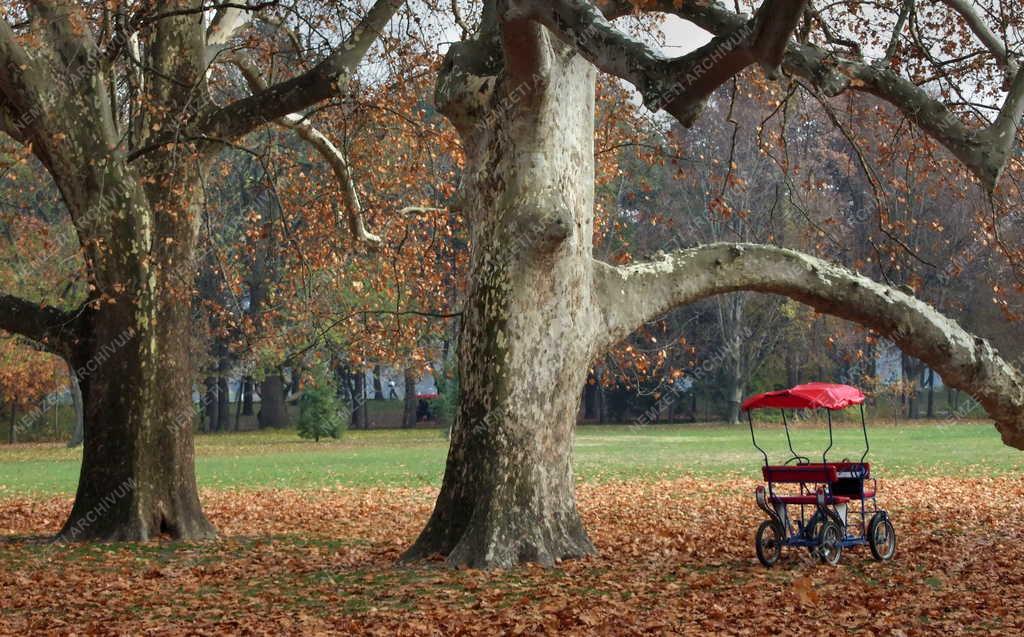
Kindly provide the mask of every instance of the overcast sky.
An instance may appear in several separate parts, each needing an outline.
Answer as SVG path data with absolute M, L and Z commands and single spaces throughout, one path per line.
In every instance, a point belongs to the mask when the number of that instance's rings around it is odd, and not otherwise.
M 666 55 L 676 57 L 683 55 L 709 42 L 712 36 L 706 31 L 676 16 L 668 16 L 663 29 L 665 34 L 666 44 L 662 52 Z

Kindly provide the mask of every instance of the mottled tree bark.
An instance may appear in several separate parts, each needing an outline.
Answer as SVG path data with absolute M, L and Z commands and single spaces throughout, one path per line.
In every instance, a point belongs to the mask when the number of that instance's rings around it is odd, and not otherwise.
M 113 207 L 113 215 L 121 208 L 124 225 L 113 224 L 113 256 L 102 262 L 98 277 L 115 302 L 99 304 L 70 360 L 82 384 L 84 411 L 83 463 L 74 507 L 60 534 L 70 540 L 144 540 L 164 534 L 181 539 L 202 539 L 216 535 L 201 509 L 195 477 L 192 432 L 193 413 L 189 340 L 193 317 L 187 299 L 191 289 L 181 289 L 181 271 L 190 272 L 194 232 L 191 221 L 200 206 L 198 182 L 180 173 L 167 175 L 155 167 L 144 190 L 132 180 L 120 183 L 126 201 Z M 152 227 L 171 240 L 159 246 L 150 244 Z
M 505 24 L 502 36 L 509 65 L 498 77 L 482 77 L 457 64 L 479 62 L 485 53 L 460 46 L 448 58 L 456 64 L 439 82 L 438 102 L 462 133 L 467 152 L 464 210 L 471 222 L 473 251 L 460 340 L 461 403 L 454 428 L 442 489 L 432 517 L 406 558 L 442 553 L 450 563 L 481 567 L 505 567 L 526 561 L 548 564 L 594 552 L 576 508 L 571 458 L 573 431 L 587 367 L 594 354 L 589 335 L 593 197 L 593 134 L 594 68 L 540 26 L 520 21 Z

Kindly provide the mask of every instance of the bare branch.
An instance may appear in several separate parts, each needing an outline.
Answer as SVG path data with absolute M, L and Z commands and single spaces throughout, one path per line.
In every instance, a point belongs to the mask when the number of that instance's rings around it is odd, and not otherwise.
M 911 12 L 914 0 L 902 0 L 900 7 L 900 11 L 889 40 L 884 58 L 886 64 L 891 61 L 897 51 L 901 34 L 908 18 Z
M 195 136 L 204 136 L 232 141 L 261 126 L 292 113 L 300 112 L 313 105 L 335 95 L 348 81 L 367 52 L 404 0 L 377 0 L 368 13 L 336 51 L 309 71 L 214 111 L 198 124 Z
M 1018 61 L 1009 53 L 1005 44 L 991 29 L 972 3 L 965 0 L 941 0 L 962 17 L 978 39 L 993 55 L 1004 72 L 1007 89 L 1019 71 Z
M 346 158 L 342 150 L 334 144 L 302 115 L 293 112 L 275 120 L 278 125 L 294 130 L 300 137 L 311 145 L 330 165 L 342 190 L 348 227 L 353 237 L 357 240 L 372 246 L 380 246 L 381 238 L 367 230 L 363 208 Z M 236 55 L 225 58 L 238 68 L 254 93 L 266 90 L 266 84 L 259 71 L 251 62 Z
M 467 39 L 472 35 L 472 30 L 465 21 L 459 6 L 458 0 L 451 0 L 451 11 L 456 24 L 460 28 L 463 41 Z
M 859 60 L 862 57 L 861 46 L 858 42 L 836 35 L 819 11 L 814 7 L 813 3 L 808 2 L 807 12 L 819 25 L 828 43 L 844 47 L 850 49 Z
M 184 16 L 204 13 L 216 9 L 218 13 L 237 12 L 256 12 L 280 5 L 279 0 L 269 0 L 252 4 L 237 2 L 227 2 L 204 5 L 203 4 L 165 11 L 153 14 L 138 14 L 131 20 L 133 27 L 139 27 L 173 17 Z

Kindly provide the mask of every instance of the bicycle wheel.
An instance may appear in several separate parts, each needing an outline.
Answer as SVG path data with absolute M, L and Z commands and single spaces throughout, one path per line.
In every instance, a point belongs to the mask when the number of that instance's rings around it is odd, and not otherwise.
M 770 567 L 778 561 L 781 555 L 781 551 L 784 540 L 782 529 L 772 520 L 764 520 L 757 529 L 756 534 L 756 542 L 755 546 L 758 559 L 765 567 Z
M 868 529 L 868 539 L 870 550 L 875 560 L 886 561 L 892 558 L 895 554 L 897 542 L 896 534 L 893 526 L 886 513 L 880 511 L 875 513 L 870 522 Z
M 820 560 L 825 563 L 832 565 L 836 565 L 840 560 L 843 548 L 842 542 L 844 534 L 843 529 L 833 521 L 826 521 L 822 527 L 818 537 L 818 555 Z

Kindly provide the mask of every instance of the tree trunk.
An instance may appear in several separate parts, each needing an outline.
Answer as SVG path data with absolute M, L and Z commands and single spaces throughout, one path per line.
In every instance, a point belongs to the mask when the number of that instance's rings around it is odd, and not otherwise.
M 228 379 L 223 376 L 219 376 L 217 380 L 217 415 L 218 431 L 230 431 L 230 417 L 229 388 Z
M 406 558 L 445 554 L 450 564 L 477 567 L 507 567 L 526 561 L 548 564 L 594 552 L 576 508 L 571 457 L 574 425 L 587 370 L 594 355 L 588 323 L 593 202 L 593 128 L 594 68 L 541 28 L 529 23 L 506 24 L 505 44 L 518 50 L 507 59 L 527 61 L 522 68 L 510 68 L 491 95 L 491 79 L 476 85 L 478 96 L 467 98 L 467 93 L 440 95 L 447 116 L 459 127 L 467 149 L 467 212 L 471 221 L 470 283 L 459 340 L 462 399 L 454 427 L 442 488 L 431 519 Z M 463 117 L 467 99 L 478 99 L 487 103 L 482 121 Z M 467 79 L 452 72 L 452 82 Z M 468 52 L 459 46 L 454 57 Z
M 374 400 L 381 401 L 385 399 L 381 380 L 382 374 L 382 369 L 380 364 L 374 366 L 373 375 L 373 386 Z
M 73 448 L 81 445 L 84 439 L 84 412 L 81 389 L 76 375 L 72 369 L 69 374 L 70 386 L 74 419 L 74 426 L 71 438 L 67 444 L 67 448 Z
M 13 400 L 10 405 L 10 414 L 9 427 L 8 444 L 13 445 L 17 443 L 17 405 Z
M 352 428 L 357 429 L 370 429 L 368 414 L 365 381 L 365 374 L 361 369 L 353 373 L 354 387 L 352 408 Z
M 411 428 L 416 427 L 418 402 L 416 391 L 416 374 L 414 368 L 406 368 L 404 371 L 404 392 L 402 428 Z
M 276 372 L 267 375 L 261 385 L 260 393 L 261 397 L 261 405 L 258 418 L 260 428 L 283 428 L 288 426 L 288 419 L 285 398 L 285 385 L 281 374 Z
M 97 160 L 90 165 L 105 168 L 106 187 L 72 190 L 65 179 L 61 188 L 72 211 L 111 210 L 109 250 L 96 256 L 97 286 L 109 299 L 90 313 L 88 323 L 69 360 L 79 379 L 84 405 L 84 440 L 80 480 L 72 511 L 60 534 L 67 540 L 145 540 L 164 534 L 177 539 L 203 539 L 217 535 L 200 508 L 194 469 L 192 375 L 189 347 L 192 324 L 191 304 L 181 301 L 192 292 L 194 220 L 202 205 L 198 176 L 185 170 L 165 175 L 167 167 L 189 165 L 156 152 L 139 168 L 148 178 L 137 182 L 117 160 L 106 166 Z
M 243 381 L 241 390 L 242 394 L 242 404 L 241 415 L 246 416 L 250 416 L 254 414 L 253 403 L 253 379 L 247 375 Z
M 189 354 L 195 247 L 204 203 L 202 171 L 227 143 L 278 118 L 264 109 L 303 110 L 335 93 L 340 74 L 350 74 L 398 7 L 394 2 L 377 2 L 349 39 L 302 81 L 306 90 L 287 91 L 292 101 L 283 103 L 272 90 L 269 103 L 233 102 L 234 110 L 217 109 L 208 98 L 206 80 L 211 49 L 205 17 L 190 10 L 168 11 L 140 37 L 142 59 L 134 60 L 142 82 L 127 80 L 129 104 L 115 103 L 120 76 L 101 50 L 90 23 L 96 12 L 64 2 L 33 4 L 25 38 L 2 35 L 3 114 L 0 127 L 34 154 L 50 173 L 69 211 L 86 262 L 89 298 L 66 323 L 41 329 L 20 323 L 23 332 L 34 338 L 40 336 L 75 369 L 82 387 L 84 435 L 81 475 L 72 512 L 61 533 L 63 539 L 144 540 L 166 532 L 176 539 L 202 539 L 216 534 L 200 509 L 194 471 L 192 373 Z M 196 3 L 171 2 L 168 9 L 187 9 Z M 37 316 L 53 316 L 41 308 Z M 31 43 L 31 55 L 21 45 Z
M 721 368 L 726 378 L 726 422 L 731 425 L 739 424 L 739 414 L 745 388 L 744 359 L 744 352 L 741 334 L 745 312 L 745 298 L 743 294 L 728 294 L 718 299 L 718 323 L 721 340 L 721 352 L 726 355 L 721 364 Z
M 233 431 L 240 431 L 240 420 L 242 413 L 243 400 L 245 380 L 241 378 L 238 388 L 235 405 L 235 416 L 233 422 Z
M 739 381 L 734 380 L 730 380 L 729 386 L 727 392 L 727 408 L 726 419 L 729 425 L 735 425 L 739 423 L 740 408 L 743 397 L 743 388 Z
M 934 387 L 935 377 L 934 370 L 929 367 L 927 371 L 927 384 L 928 388 L 927 399 L 927 409 L 926 416 L 929 418 L 935 418 L 934 403 Z
M 204 382 L 205 390 L 203 401 L 204 409 L 203 432 L 216 432 L 219 428 L 219 408 L 218 393 L 219 391 L 218 380 L 216 376 L 207 376 Z
M 594 374 L 589 374 L 583 390 L 583 412 L 582 416 L 584 421 L 597 419 L 597 392 L 598 388 Z
M 906 410 L 907 419 L 918 419 L 918 405 L 917 396 L 919 392 L 920 369 L 917 363 L 904 353 L 901 357 L 903 372 L 903 376 L 908 382 L 908 388 L 904 396 L 907 412 Z
M 787 387 L 792 387 L 800 384 L 800 373 L 799 356 L 795 348 L 790 348 L 787 352 L 785 356 L 787 383 Z

